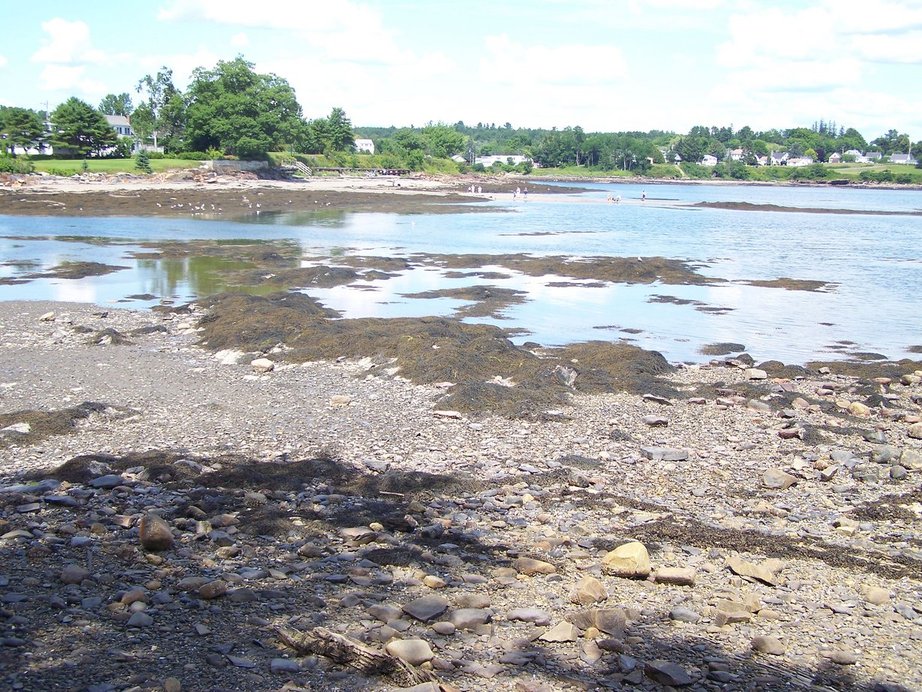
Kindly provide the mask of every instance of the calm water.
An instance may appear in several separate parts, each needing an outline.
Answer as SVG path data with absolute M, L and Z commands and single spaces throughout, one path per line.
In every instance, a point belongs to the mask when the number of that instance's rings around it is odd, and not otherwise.
M 425 253 L 662 257 L 693 261 L 704 275 L 728 279 L 727 284 L 708 286 L 624 285 L 549 287 L 559 277 L 528 277 L 498 267 L 509 279 L 448 278 L 437 266 L 415 268 L 388 279 L 308 292 L 347 317 L 447 315 L 468 303 L 459 300 L 406 298 L 403 293 L 486 283 L 527 291 L 528 301 L 505 309 L 502 319 L 476 319 L 526 331 L 514 339 L 552 345 L 591 339 L 630 339 L 639 345 L 661 351 L 670 360 L 706 361 L 698 350 L 705 344 L 728 341 L 741 343 L 758 359 L 776 358 L 788 362 L 842 358 L 853 352 L 876 352 L 891 358 L 907 357 L 911 346 L 922 344 L 922 217 L 907 214 L 922 210 L 922 192 L 828 188 L 598 184 L 577 198 L 513 202 L 509 196 L 487 204 L 497 211 L 473 214 L 299 214 L 231 220 L 127 218 L 0 217 L 0 277 L 15 278 L 69 261 L 94 261 L 126 267 L 109 275 L 78 280 L 38 279 L 16 285 L 0 285 L 0 299 L 51 299 L 137 307 L 155 304 L 164 298 L 184 301 L 223 289 L 222 263 L 206 257 L 169 261 L 130 258 L 143 241 L 262 239 L 298 243 L 306 264 L 342 255 L 412 256 Z M 904 212 L 896 216 L 845 214 L 788 213 L 684 208 L 681 204 L 703 201 L 745 202 L 793 207 Z M 783 277 L 832 282 L 824 293 L 749 286 L 742 282 Z M 623 204 L 606 204 L 609 194 L 622 196 Z M 658 302 L 660 296 L 694 303 Z M 154 300 L 124 298 L 152 294 Z

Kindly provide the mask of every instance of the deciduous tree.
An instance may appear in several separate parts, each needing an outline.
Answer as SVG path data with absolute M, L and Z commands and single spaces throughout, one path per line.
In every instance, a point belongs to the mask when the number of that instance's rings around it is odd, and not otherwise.
M 301 110 L 293 90 L 286 80 L 271 74 L 258 74 L 253 71 L 253 64 L 239 57 L 229 62 L 221 61 L 211 70 L 200 68 L 195 70 L 187 93 L 186 126 L 186 139 L 193 149 L 203 151 L 214 148 L 245 157 L 258 157 L 292 139 L 300 127 Z
M 124 116 L 127 117 L 131 115 L 133 109 L 131 96 L 127 93 L 115 94 L 109 93 L 100 102 L 98 110 L 103 114 Z

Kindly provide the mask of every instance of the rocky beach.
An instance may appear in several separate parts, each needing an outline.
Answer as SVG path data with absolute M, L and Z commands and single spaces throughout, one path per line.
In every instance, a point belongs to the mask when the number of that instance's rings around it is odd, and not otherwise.
M 0 684 L 14 690 L 494 690 L 695 689 L 707 690 L 922 690 L 922 362 L 759 363 L 732 348 L 700 365 L 675 365 L 635 347 L 546 350 L 509 344 L 499 331 L 442 319 L 383 332 L 379 349 L 344 331 L 310 301 L 222 297 L 141 311 L 38 301 L 0 302 Z M 343 205 L 426 203 L 466 204 L 473 196 L 449 182 L 337 181 L 298 194 L 269 182 L 226 182 L 222 193 L 262 204 Z M 13 206 L 61 210 L 133 199 L 112 213 L 183 213 L 212 184 L 203 179 L 142 188 L 132 181 L 85 184 L 93 193 L 23 184 L 3 193 L 4 214 Z M 264 332 L 245 317 L 272 316 Z

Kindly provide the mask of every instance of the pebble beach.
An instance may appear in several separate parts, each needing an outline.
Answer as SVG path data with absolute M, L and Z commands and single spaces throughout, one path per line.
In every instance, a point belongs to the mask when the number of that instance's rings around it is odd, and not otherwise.
M 204 309 L 136 311 L 63 303 L 0 303 L 0 551 L 0 680 L 8 690 L 374 690 L 805 689 L 922 690 L 922 550 L 918 530 L 922 508 L 922 370 L 905 361 L 872 378 L 802 369 L 785 377 L 732 357 L 680 368 L 665 376 L 681 397 L 636 393 L 574 394 L 567 405 L 532 421 L 453 411 L 439 404 L 451 383 L 415 384 L 376 362 L 352 358 L 302 364 L 234 350 L 212 351 L 198 343 Z M 333 633 L 403 665 L 368 668 L 315 645 L 295 648 L 285 633 Z

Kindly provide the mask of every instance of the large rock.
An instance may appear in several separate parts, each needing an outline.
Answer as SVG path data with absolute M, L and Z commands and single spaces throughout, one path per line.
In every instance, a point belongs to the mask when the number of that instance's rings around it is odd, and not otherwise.
M 172 548 L 174 544 L 174 538 L 169 524 L 160 516 L 151 512 L 147 512 L 141 519 L 139 525 L 139 538 L 141 545 L 145 550 L 153 552 L 168 550 Z
M 763 474 L 762 481 L 765 487 L 771 489 L 779 489 L 783 490 L 788 488 L 797 482 L 797 478 L 780 469 L 769 469 Z
M 909 428 L 908 433 L 909 437 L 916 439 L 922 439 L 922 422 L 912 424 Z
M 623 608 L 592 608 L 566 614 L 566 619 L 580 629 L 585 631 L 594 628 L 614 637 L 622 637 L 627 624 L 627 614 Z
M 385 648 L 387 653 L 412 665 L 418 665 L 430 661 L 434 658 L 434 654 L 429 644 L 425 640 L 419 639 L 405 639 L 403 640 L 393 640 L 388 643 Z
M 623 544 L 603 557 L 602 566 L 604 571 L 609 574 L 627 578 L 638 578 L 643 579 L 649 576 L 651 570 L 648 549 L 640 542 L 634 541 Z
M 597 602 L 606 600 L 608 597 L 608 593 L 603 584 L 597 578 L 590 576 L 584 576 L 574 587 L 569 596 L 571 602 L 581 605 L 591 605 Z

